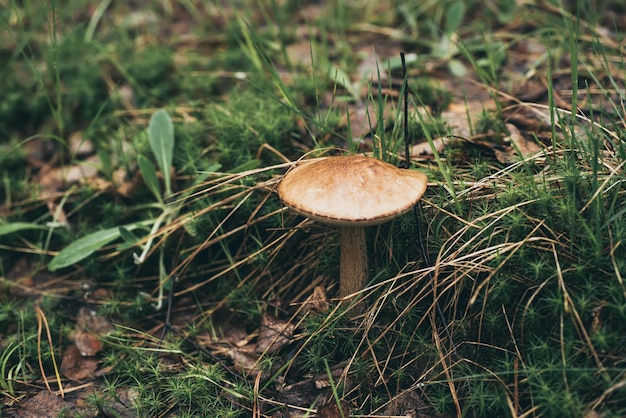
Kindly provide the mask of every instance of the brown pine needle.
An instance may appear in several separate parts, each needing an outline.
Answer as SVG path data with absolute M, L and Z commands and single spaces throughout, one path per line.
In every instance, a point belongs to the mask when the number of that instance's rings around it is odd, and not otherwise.
M 43 380 L 49 392 L 53 393 L 52 389 L 51 389 L 44 369 L 41 352 L 41 339 L 43 326 L 45 326 L 46 333 L 55 374 L 61 397 L 64 398 L 64 391 L 59 370 L 57 364 L 54 353 L 54 348 L 47 318 L 45 314 L 39 306 L 36 306 L 38 321 L 38 360 Z

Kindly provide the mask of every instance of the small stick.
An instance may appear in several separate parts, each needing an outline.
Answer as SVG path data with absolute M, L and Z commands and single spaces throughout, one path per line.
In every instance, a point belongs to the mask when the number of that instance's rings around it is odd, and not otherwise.
M 408 168 L 410 167 L 410 160 L 408 126 L 408 75 L 406 63 L 405 56 L 404 52 L 400 52 L 401 61 L 403 74 L 403 85 L 404 93 L 403 97 L 404 105 L 404 114 L 403 127 L 404 131 L 405 153 L 405 167 Z

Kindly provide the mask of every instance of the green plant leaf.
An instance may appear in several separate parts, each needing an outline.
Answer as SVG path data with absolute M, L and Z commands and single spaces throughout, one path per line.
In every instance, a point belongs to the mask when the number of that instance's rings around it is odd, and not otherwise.
M 386 60 L 384 64 L 380 67 L 390 71 L 402 69 L 402 62 L 400 56 L 393 56 Z M 407 65 L 419 62 L 418 54 L 413 53 L 408 53 L 405 57 L 405 61 Z
M 201 172 L 206 173 L 208 174 L 218 172 L 218 170 L 220 170 L 222 166 L 220 163 L 214 163 L 210 165 L 207 168 Z
M 155 196 L 160 203 L 162 199 L 160 191 L 157 174 L 156 170 L 151 162 L 147 158 L 139 154 L 138 161 L 139 168 L 145 183 Z
M 465 1 L 461 0 L 453 2 L 447 9 L 445 13 L 445 25 L 446 33 L 450 34 L 457 31 L 461 24 L 466 10 Z
M 110 154 L 103 149 L 99 149 L 97 153 L 98 158 L 101 163 L 101 171 L 108 180 L 112 179 L 113 174 L 114 170 L 113 163 Z
M 1 236 L 24 230 L 48 230 L 49 228 L 42 225 L 24 222 L 12 222 L 14 223 L 9 223 L 5 225 L 0 225 L 0 236 Z
M 227 172 L 230 173 L 240 173 L 245 171 L 257 169 L 261 165 L 261 161 L 257 159 L 253 159 L 232 169 Z
M 139 239 L 132 231 L 127 228 L 123 226 L 122 225 L 119 229 L 120 234 L 121 238 L 127 243 L 132 244 L 138 243 Z
M 468 71 L 466 67 L 463 63 L 463 62 L 457 59 L 451 59 L 448 63 L 448 68 L 453 75 L 460 78 L 466 76 Z
M 329 66 L 327 70 L 329 78 L 333 79 L 336 84 L 346 89 L 349 94 L 356 100 L 360 97 L 354 86 L 352 84 L 350 77 L 344 70 L 337 66 Z
M 91 233 L 71 243 L 57 254 L 51 261 L 48 266 L 48 270 L 52 271 L 69 266 L 83 260 L 106 245 L 121 237 L 120 227 L 114 227 Z M 130 231 L 138 227 L 138 224 L 131 224 L 123 227 Z
M 124 251 L 128 249 L 136 246 L 141 239 L 140 237 L 139 237 L 125 226 L 120 226 L 119 228 L 120 236 L 123 242 L 116 246 L 116 251 Z
M 500 2 L 496 16 L 499 23 L 505 24 L 511 22 L 515 16 L 518 9 L 516 3 L 517 2 L 505 2 Z
M 174 131 L 172 122 L 170 117 L 165 109 L 160 109 L 151 116 L 148 132 L 150 145 L 158 165 L 163 175 L 167 195 L 171 195 L 170 170 L 173 160 L 174 138 Z

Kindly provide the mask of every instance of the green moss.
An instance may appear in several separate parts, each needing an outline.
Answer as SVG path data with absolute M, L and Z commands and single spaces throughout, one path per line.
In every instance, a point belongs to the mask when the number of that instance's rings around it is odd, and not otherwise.
M 216 158 L 226 170 L 234 168 L 255 158 L 261 146 L 266 143 L 277 149 L 289 150 L 290 132 L 294 129 L 295 118 L 293 114 L 284 106 L 252 88 L 242 90 L 233 91 L 228 102 L 221 104 L 216 103 L 208 106 L 204 114 L 209 129 L 211 141 L 215 144 Z

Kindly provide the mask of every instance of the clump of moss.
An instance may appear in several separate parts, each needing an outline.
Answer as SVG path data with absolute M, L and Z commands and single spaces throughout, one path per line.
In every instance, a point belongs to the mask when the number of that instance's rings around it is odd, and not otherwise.
M 293 113 L 284 106 L 265 94 L 250 89 L 237 92 L 234 90 L 228 102 L 221 104 L 213 104 L 207 107 L 205 113 L 206 121 L 210 128 L 211 136 L 219 161 L 226 170 L 231 169 L 254 159 L 260 147 L 266 143 L 278 149 L 284 150 L 288 148 L 289 134 L 295 129 Z

